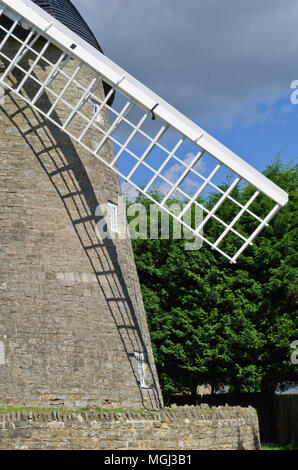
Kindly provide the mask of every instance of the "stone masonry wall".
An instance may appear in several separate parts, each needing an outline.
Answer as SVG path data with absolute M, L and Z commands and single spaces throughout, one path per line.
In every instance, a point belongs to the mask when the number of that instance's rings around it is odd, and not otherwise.
M 160 408 L 162 403 L 135 263 L 129 239 L 101 239 L 96 232 L 96 210 L 99 204 L 109 201 L 116 204 L 121 193 L 119 177 L 14 93 L 6 91 L 4 104 L 0 109 L 0 342 L 2 350 L 0 364 L 0 399 L 2 404 L 64 407 L 68 409 L 93 407 Z M 90 81 L 90 71 L 86 66 L 77 77 L 83 88 L 70 88 L 65 97 L 76 104 Z M 43 92 L 36 104 L 46 112 L 56 99 L 50 92 Z M 144 353 L 146 389 L 141 385 L 135 353 Z M 61 101 L 53 114 L 57 122 L 65 122 L 71 111 Z M 50 74 L 49 66 L 41 59 L 34 69 L 35 76 L 42 80 Z M 49 86 L 58 94 L 65 86 L 68 80 L 59 72 Z M 12 70 L 6 80 L 15 88 L 22 80 L 25 74 L 20 70 Z M 113 145 L 108 140 L 100 151 L 103 158 L 110 162 L 114 157 Z M 71 131 L 76 135 L 80 135 L 86 124 L 77 117 L 70 122 Z M 31 67 L 36 55 L 30 51 L 18 63 L 25 71 Z M 31 79 L 26 82 L 24 94 L 32 98 L 36 92 L 36 83 Z M 16 42 L 10 41 L 4 46 L 4 52 L 9 58 L 16 54 Z M 55 64 L 60 53 L 52 45 L 47 51 L 46 58 Z M 85 137 L 96 146 L 103 136 L 91 132 Z M 63 67 L 71 75 L 78 65 L 72 58 Z M 0 75 L 6 71 L 7 61 L 0 57 Z M 102 127 L 107 126 L 107 112 L 102 112 L 100 118 Z M 37 41 L 34 46 L 38 52 L 45 44 Z M 85 111 L 92 116 L 92 107 L 89 102 Z M 104 92 L 99 88 L 98 100 Z
M 126 413 L 76 414 L 64 415 L 54 411 L 50 414 L 21 413 L 13 413 L 0 416 L 0 449 L 44 449 L 49 450 L 60 449 L 77 450 L 81 449 L 108 450 L 239 450 L 256 450 L 260 448 L 258 421 L 256 410 L 250 407 L 246 408 L 236 407 L 200 408 L 190 407 L 168 412 L 154 412 L 139 414 Z

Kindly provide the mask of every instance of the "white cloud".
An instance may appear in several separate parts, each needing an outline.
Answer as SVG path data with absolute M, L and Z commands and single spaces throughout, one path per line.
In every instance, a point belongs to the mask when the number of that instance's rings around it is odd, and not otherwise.
M 245 119 L 250 123 L 271 117 L 257 110 L 256 104 L 260 102 L 270 104 L 289 93 L 289 83 L 297 78 L 296 50 L 298 39 L 297 19 L 298 15 L 298 0 L 198 0 L 152 0 L 148 2 L 136 0 L 111 0 L 107 3 L 99 0 L 73 0 L 95 33 L 105 53 L 126 70 L 138 78 L 188 116 L 202 125 L 215 120 L 228 128 L 236 119 Z
M 173 164 L 164 172 L 162 172 L 163 176 L 171 183 L 175 183 L 186 169 L 186 167 L 178 162 Z M 198 189 L 198 180 L 191 177 L 191 172 L 184 181 L 183 190 L 189 194 L 197 189 Z M 195 157 L 195 153 L 190 152 L 186 154 L 186 158 L 183 160 L 186 165 L 190 165 Z M 193 168 L 199 172 L 204 171 L 205 167 L 205 163 L 203 160 L 199 160 Z M 165 182 L 160 184 L 159 187 L 160 191 L 164 194 L 169 190 L 169 185 Z
M 124 196 L 126 196 L 127 199 L 132 202 L 135 201 L 139 193 L 135 187 L 129 183 L 125 181 L 122 181 L 121 184 L 121 189 Z

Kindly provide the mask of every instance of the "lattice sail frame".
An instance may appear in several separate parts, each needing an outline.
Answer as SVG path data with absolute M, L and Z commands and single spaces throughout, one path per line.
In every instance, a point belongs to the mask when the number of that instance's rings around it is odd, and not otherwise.
M 95 157 L 172 216 L 187 229 L 234 263 L 238 257 L 268 223 L 281 207 L 287 203 L 288 198 L 285 192 L 183 115 L 86 42 L 29 0 L 1 0 L 0 5 L 0 23 L 2 14 L 12 21 L 7 30 L 0 24 L 0 57 L 7 62 L 8 66 L 0 78 L 0 84 L 6 89 L 22 98 L 26 103 L 56 125 Z M 263 218 L 253 212 L 254 202 L 261 197 L 267 200 L 268 214 Z M 203 218 L 196 224 L 185 221 L 185 215 L 193 206 L 202 210 Z M 106 161 L 101 150 L 108 140 L 114 143 L 115 155 L 113 161 Z M 248 200 L 237 200 L 237 188 L 241 187 L 243 181 L 255 188 L 254 192 L 248 191 Z M 55 101 L 46 113 L 38 105 L 43 93 L 50 93 Z M 34 69 L 41 61 L 48 67 L 49 72 L 43 83 L 35 76 Z M 96 92 L 103 81 L 112 85 L 109 94 L 100 101 Z M 65 122 L 55 119 L 55 109 L 61 105 L 70 110 Z M 52 45 L 59 49 L 59 56 L 54 64 L 45 57 L 47 49 Z M 8 57 L 3 51 L 8 39 L 18 45 L 14 57 Z M 92 77 L 88 87 L 83 86 L 78 78 L 86 66 Z M 37 85 L 35 96 L 29 98 L 23 90 L 29 79 Z M 36 58 L 26 71 L 20 65 L 20 61 L 28 52 Z M 173 198 L 185 202 L 179 213 L 171 211 L 168 204 Z M 110 122 L 109 128 L 104 130 L 99 118 L 103 109 L 107 110 Z M 15 70 L 23 74 L 22 80 L 15 87 L 8 76 Z M 53 85 L 58 75 L 65 79 L 65 87 L 57 94 Z M 226 169 L 234 178 L 223 186 L 218 183 L 220 173 L 225 174 Z M 71 87 L 81 90 L 80 100 L 75 103 L 69 99 Z M 26 37 L 17 37 L 14 33 L 16 27 L 21 24 L 26 30 Z M 74 132 L 70 125 L 76 118 L 83 124 L 80 132 Z M 222 220 L 220 214 L 225 204 L 229 204 L 229 219 Z M 92 140 L 92 149 L 86 137 L 90 131 L 98 135 L 98 141 Z M 246 234 L 238 223 L 244 217 L 250 230 Z M 70 59 L 77 65 L 70 74 L 66 66 Z M 112 107 L 108 103 L 115 90 L 117 99 Z M 90 116 L 86 103 L 93 104 L 94 114 Z M 207 203 L 203 197 L 212 193 L 216 196 Z M 44 40 L 41 50 L 34 47 L 38 40 Z M 208 236 L 208 226 L 212 222 L 212 235 Z M 156 198 L 156 192 L 162 193 L 162 198 Z M 229 243 L 228 236 L 234 237 Z

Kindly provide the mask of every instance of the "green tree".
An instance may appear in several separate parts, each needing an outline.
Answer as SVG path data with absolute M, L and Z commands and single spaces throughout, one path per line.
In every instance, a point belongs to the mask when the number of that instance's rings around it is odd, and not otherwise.
M 289 193 L 289 204 L 281 210 L 264 231 L 255 245 L 248 253 L 248 257 L 242 259 L 242 265 L 249 273 L 251 277 L 258 281 L 262 288 L 262 296 L 258 304 L 256 324 L 263 338 L 263 344 L 256 359 L 261 367 L 261 391 L 266 392 L 273 392 L 279 382 L 297 380 L 297 366 L 290 363 L 289 359 L 291 352 L 290 344 L 298 338 L 297 296 L 297 239 L 298 229 L 297 224 L 298 220 L 297 189 L 297 166 L 283 165 L 278 157 L 273 162 L 265 171 L 265 175 Z M 262 206 L 258 210 L 262 213 Z
M 270 224 L 258 237 L 254 245 L 248 248 L 236 265 L 231 265 L 221 256 L 204 245 L 199 251 L 186 251 L 184 247 L 185 240 L 139 239 L 133 241 L 133 247 L 144 299 L 157 367 L 162 387 L 165 394 L 180 390 L 189 390 L 194 394 L 198 384 L 208 383 L 214 386 L 224 383 L 232 385 L 238 391 L 244 386 L 250 391 L 272 392 L 280 381 L 297 380 L 297 367 L 290 362 L 291 342 L 298 338 L 297 307 L 297 257 L 295 248 L 297 244 L 297 167 L 285 165 L 277 158 L 263 173 L 288 192 L 290 197 L 289 204 L 280 211 Z M 264 197 L 254 204 L 254 212 L 261 216 L 268 212 L 270 202 Z M 238 191 L 237 198 L 245 202 L 254 190 L 248 186 Z M 233 207 L 226 203 L 219 214 L 226 220 L 233 216 Z M 237 224 L 237 230 L 245 232 L 248 224 L 253 224 L 249 217 Z M 234 249 L 236 241 L 232 237 L 226 241 L 226 249 Z M 148 208 L 152 203 L 141 195 L 137 200 Z M 216 221 L 213 226 L 214 236 L 219 235 Z M 218 196 L 211 194 L 209 200 L 210 205 Z

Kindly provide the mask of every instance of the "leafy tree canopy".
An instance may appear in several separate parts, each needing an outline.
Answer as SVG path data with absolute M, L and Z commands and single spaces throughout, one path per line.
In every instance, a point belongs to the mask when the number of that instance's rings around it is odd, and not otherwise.
M 250 391 L 273 392 L 280 381 L 298 381 L 297 366 L 291 363 L 291 343 L 298 338 L 297 297 L 297 177 L 297 166 L 283 165 L 278 157 L 263 172 L 269 178 L 289 193 L 289 202 L 275 217 L 239 259 L 236 265 L 231 265 L 227 260 L 204 244 L 199 251 L 185 251 L 185 240 L 139 239 L 133 240 L 133 248 L 142 290 L 160 382 L 165 395 L 180 390 L 189 390 L 195 392 L 197 385 L 207 383 L 216 386 L 222 383 L 229 384 L 237 391 L 244 387 Z M 252 209 L 261 217 L 268 213 L 269 203 L 266 198 L 259 198 Z M 237 198 L 245 202 L 251 196 L 253 189 L 247 186 L 238 190 Z M 228 204 L 221 208 L 224 220 L 231 218 L 232 209 Z M 236 230 L 246 230 L 245 224 L 251 224 L 251 220 L 241 218 Z M 143 203 L 148 209 L 152 202 L 140 195 L 136 202 Z M 225 249 L 233 248 L 234 240 L 230 238 Z M 208 204 L 218 196 L 210 193 Z M 216 235 L 217 227 L 215 222 L 213 229 Z

